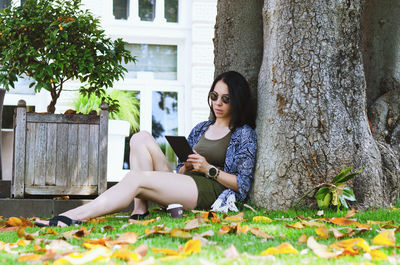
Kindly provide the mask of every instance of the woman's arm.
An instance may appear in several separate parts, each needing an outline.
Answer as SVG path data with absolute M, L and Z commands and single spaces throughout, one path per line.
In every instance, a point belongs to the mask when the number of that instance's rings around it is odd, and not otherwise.
M 194 170 L 198 171 L 207 175 L 211 166 L 206 160 L 205 157 L 202 156 L 196 152 L 193 154 L 189 155 L 189 157 L 187 161 L 190 162 Z M 235 191 L 238 192 L 237 177 L 234 175 L 220 170 L 218 175 L 216 179 L 216 181 L 220 183 L 226 187 Z

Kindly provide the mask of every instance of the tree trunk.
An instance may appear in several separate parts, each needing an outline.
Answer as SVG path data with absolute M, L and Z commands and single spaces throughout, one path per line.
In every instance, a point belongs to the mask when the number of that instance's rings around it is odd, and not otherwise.
M 363 169 L 362 173 L 355 178 L 352 184 L 359 207 L 384 206 L 395 202 L 399 193 L 399 173 L 392 170 L 388 173 L 386 165 L 391 164 L 392 168 L 396 168 L 395 154 L 375 141 L 371 133 L 367 116 L 366 85 L 361 53 L 361 18 L 364 0 L 344 1 L 307 1 L 265 0 L 263 11 L 264 46 L 262 63 L 258 80 L 258 115 L 257 119 L 258 149 L 254 186 L 251 197 L 257 205 L 273 209 L 291 207 L 307 191 L 318 184 L 329 181 L 340 172 L 342 165 L 351 166 L 356 170 Z M 248 8 L 249 2 L 219 0 L 215 44 L 216 56 L 215 63 L 217 71 L 221 69 L 235 69 L 241 72 L 258 67 L 252 55 L 237 52 L 254 42 L 247 36 L 256 30 L 250 26 L 244 28 L 236 25 L 241 23 L 245 24 L 249 12 L 259 12 Z M 381 154 L 380 150 L 391 152 L 390 159 Z M 304 202 L 309 205 L 316 201 L 309 199 Z M 254 55 L 258 52 L 250 51 Z
M 254 98 L 258 95 L 256 91 L 258 80 L 258 75 L 262 58 L 263 37 L 262 32 L 262 13 L 263 0 L 253 0 L 249 1 L 237 0 L 219 0 L 217 7 L 217 14 L 215 29 L 214 48 L 215 60 L 214 58 L 215 70 L 215 77 L 224 71 L 234 70 L 244 75 L 248 81 Z

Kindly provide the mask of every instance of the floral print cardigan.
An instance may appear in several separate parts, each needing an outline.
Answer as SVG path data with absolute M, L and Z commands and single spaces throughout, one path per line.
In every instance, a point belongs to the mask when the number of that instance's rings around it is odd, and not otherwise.
M 230 142 L 227 149 L 224 167 L 224 171 L 231 174 L 236 175 L 239 193 L 229 189 L 224 190 L 219 196 L 217 200 L 221 201 L 222 206 L 226 204 L 229 197 L 235 196 L 236 200 L 241 201 L 245 201 L 251 186 L 256 159 L 257 141 L 256 131 L 247 125 L 241 126 L 243 127 L 236 128 L 232 134 Z M 188 138 L 188 141 L 192 148 L 197 144 L 203 134 L 214 121 L 206 121 L 198 124 L 193 128 Z M 183 164 L 180 160 L 176 169 L 178 173 Z

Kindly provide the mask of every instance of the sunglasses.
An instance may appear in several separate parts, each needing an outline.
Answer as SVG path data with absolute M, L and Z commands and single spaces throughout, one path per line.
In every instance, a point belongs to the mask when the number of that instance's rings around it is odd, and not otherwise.
M 209 94 L 210 99 L 213 101 L 219 100 L 218 99 L 219 94 L 215 92 L 215 91 L 211 91 Z M 224 104 L 229 104 L 230 102 L 230 97 L 227 95 L 223 95 L 222 94 L 221 99 Z

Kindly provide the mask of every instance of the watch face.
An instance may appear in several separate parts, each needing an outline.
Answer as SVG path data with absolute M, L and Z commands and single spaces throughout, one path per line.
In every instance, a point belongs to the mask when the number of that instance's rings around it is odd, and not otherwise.
M 209 170 L 208 174 L 213 177 L 214 176 L 217 174 L 217 169 L 215 167 L 211 167 Z

